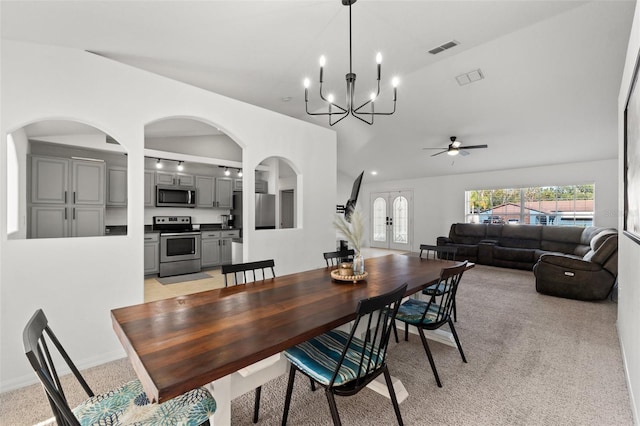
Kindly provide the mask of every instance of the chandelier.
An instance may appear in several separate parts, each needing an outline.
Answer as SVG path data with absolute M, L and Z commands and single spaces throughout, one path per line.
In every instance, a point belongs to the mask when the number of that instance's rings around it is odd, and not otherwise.
M 356 74 L 352 71 L 352 43 L 351 20 L 351 6 L 358 0 L 341 0 L 343 5 L 349 6 L 349 73 L 346 74 L 346 107 L 335 104 L 333 94 L 329 94 L 325 97 L 323 93 L 323 71 L 326 61 L 324 56 L 320 57 L 319 96 L 327 105 L 327 109 L 322 112 L 310 112 L 308 108 L 308 90 L 310 86 L 310 80 L 306 77 L 304 81 L 305 93 L 305 107 L 307 115 L 318 116 L 328 116 L 330 126 L 333 126 L 345 118 L 350 114 L 355 117 L 368 124 L 373 125 L 375 115 L 391 115 L 395 113 L 396 107 L 398 77 L 392 78 L 393 94 L 393 110 L 389 112 L 379 112 L 375 111 L 375 102 L 380 92 L 381 67 L 382 57 L 381 53 L 376 54 L 377 70 L 377 91 L 371 93 L 370 98 L 360 106 L 354 107 L 354 101 Z

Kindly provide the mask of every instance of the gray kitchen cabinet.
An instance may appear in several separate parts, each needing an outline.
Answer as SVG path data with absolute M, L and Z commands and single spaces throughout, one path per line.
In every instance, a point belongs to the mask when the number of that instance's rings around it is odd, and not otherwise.
M 210 208 L 214 206 L 214 178 L 206 176 L 195 176 L 196 196 L 196 207 L 206 207 Z
M 155 171 L 144 171 L 144 207 L 153 207 L 155 204 Z
M 158 171 L 156 174 L 156 185 L 166 185 L 170 186 L 172 185 L 193 187 L 195 184 L 195 179 L 194 175 L 182 174 L 167 172 L 162 172 Z
M 243 191 L 243 180 L 241 179 L 234 179 L 233 182 L 233 191 Z
M 30 224 L 30 233 L 29 238 L 59 238 L 66 237 L 68 232 L 68 214 L 66 205 L 56 206 L 48 206 L 37 206 L 31 207 Z
M 255 183 L 255 193 L 268 193 L 268 182 L 263 180 L 256 180 Z
M 31 202 L 41 204 L 67 204 L 69 179 L 69 160 L 62 158 L 31 156 Z
M 99 236 L 104 235 L 104 216 L 105 210 L 103 206 L 77 206 L 71 208 L 71 237 L 78 237 Z
M 28 232 L 29 238 L 52 238 L 93 236 L 104 235 L 105 191 L 106 187 L 105 176 L 105 164 L 101 162 L 69 159 L 55 157 L 31 156 L 31 200 Z
M 72 189 L 73 193 L 71 203 L 79 205 L 105 205 L 105 162 L 75 160 L 71 160 L 72 174 Z
M 215 178 L 215 202 L 214 207 L 227 209 L 231 209 L 233 205 L 233 178 Z
M 146 275 L 159 273 L 159 254 L 160 250 L 159 239 L 159 234 L 155 233 L 149 233 L 144 235 L 144 274 Z
M 201 267 L 210 267 L 220 265 L 221 261 L 221 250 L 222 246 L 221 241 L 221 231 L 203 231 L 201 234 Z
M 127 167 L 108 166 L 107 169 L 107 189 L 106 206 L 127 206 Z
M 221 249 L 220 250 L 220 264 L 232 264 L 232 238 L 239 238 L 240 230 L 224 230 L 220 232 Z

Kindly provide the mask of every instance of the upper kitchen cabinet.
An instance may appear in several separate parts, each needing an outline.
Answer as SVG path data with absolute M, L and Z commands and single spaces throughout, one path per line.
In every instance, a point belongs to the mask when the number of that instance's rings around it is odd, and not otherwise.
M 199 207 L 209 208 L 214 207 L 214 178 L 210 176 L 195 176 L 196 190 L 196 206 Z
M 93 127 L 75 122 L 60 120 L 50 120 L 30 124 L 9 134 L 7 140 L 7 226 L 9 239 L 78 237 L 106 235 L 105 229 L 113 225 L 126 232 L 127 206 L 127 156 L 121 145 L 104 133 Z
M 195 179 L 193 175 L 165 172 L 158 171 L 156 174 L 156 185 L 177 186 L 191 187 L 195 186 Z
M 225 209 L 231 209 L 233 206 L 233 179 L 229 178 L 215 178 L 215 207 Z

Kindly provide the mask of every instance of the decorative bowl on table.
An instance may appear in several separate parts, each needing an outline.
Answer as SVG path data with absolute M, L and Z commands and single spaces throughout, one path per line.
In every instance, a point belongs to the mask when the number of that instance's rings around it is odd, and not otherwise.
M 340 276 L 352 276 L 353 274 L 353 270 L 352 263 L 345 262 L 340 264 L 337 270 L 338 270 Z
M 336 269 L 331 271 L 331 276 L 334 280 L 344 282 L 349 282 L 356 283 L 359 281 L 365 280 L 369 274 L 365 271 L 363 274 L 355 275 L 341 275 L 341 269 Z

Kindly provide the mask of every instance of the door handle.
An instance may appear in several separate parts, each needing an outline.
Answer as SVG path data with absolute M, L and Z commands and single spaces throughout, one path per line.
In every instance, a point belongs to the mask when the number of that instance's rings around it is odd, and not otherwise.
M 67 210 L 68 210 L 65 206 L 64 213 L 65 211 L 64 216 L 64 217 L 65 222 L 68 218 Z
M 73 202 L 75 205 L 76 201 L 76 191 L 74 191 L 73 194 Z
M 73 220 L 76 220 L 76 208 L 73 208 Z
M 65 191 L 64 194 L 64 202 L 66 205 L 67 201 L 67 191 Z M 66 215 L 65 218 L 66 220 Z

